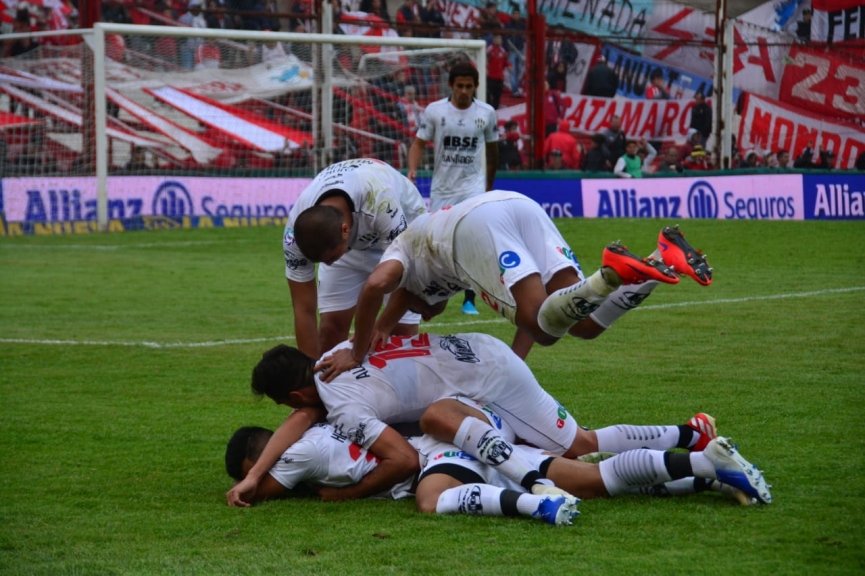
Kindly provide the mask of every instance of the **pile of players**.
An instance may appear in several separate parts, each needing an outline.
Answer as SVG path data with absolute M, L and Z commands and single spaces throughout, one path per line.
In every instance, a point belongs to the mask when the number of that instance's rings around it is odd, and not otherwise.
M 428 106 L 410 154 L 409 178 L 374 158 L 349 160 L 326 167 L 301 194 L 290 214 L 283 240 L 287 276 L 293 307 L 297 348 L 281 345 L 267 351 L 253 370 L 252 389 L 294 409 L 275 433 L 259 427 L 241 427 L 229 441 L 225 468 L 238 483 L 226 494 L 229 505 L 240 506 L 297 492 L 298 486 L 311 487 L 325 501 L 389 494 L 398 497 L 414 494 L 420 512 L 531 516 L 552 524 L 571 524 L 580 499 L 628 494 L 687 494 L 709 490 L 727 493 L 742 503 L 770 503 L 771 495 L 762 474 L 726 439 L 717 435 L 713 417 L 700 412 L 683 425 L 617 425 L 590 431 L 579 426 L 571 414 L 541 387 L 523 360 L 535 342 L 548 346 L 566 335 L 593 339 L 648 296 L 661 283 L 675 284 L 685 275 L 705 286 L 713 282 L 706 256 L 691 246 L 677 227 L 661 229 L 656 252 L 642 259 L 617 242 L 604 248 L 601 268 L 585 277 L 576 256 L 539 204 L 517 192 L 491 190 L 495 172 L 483 166 L 483 142 L 495 144 L 495 115 L 489 106 L 472 98 L 478 75 L 472 66 L 451 69 L 451 97 Z M 441 313 L 450 297 L 464 290 L 474 294 L 517 327 L 511 347 L 486 334 L 437 335 L 418 333 L 419 322 Z M 430 213 L 413 182 L 421 151 L 428 141 L 436 143 Z M 466 148 L 459 154 L 445 148 L 456 141 Z

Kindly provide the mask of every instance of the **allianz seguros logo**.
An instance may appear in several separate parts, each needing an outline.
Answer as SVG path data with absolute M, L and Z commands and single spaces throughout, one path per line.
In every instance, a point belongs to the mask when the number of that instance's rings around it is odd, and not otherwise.
M 688 215 L 693 218 L 701 218 L 714 219 L 718 217 L 719 209 L 719 204 L 717 194 L 712 186 L 708 181 L 700 180 L 693 183 L 688 193 L 687 201 Z
M 153 197 L 152 206 L 152 214 L 175 218 L 194 215 L 194 207 L 191 196 L 187 189 L 180 182 L 172 181 L 166 181 L 158 187 Z

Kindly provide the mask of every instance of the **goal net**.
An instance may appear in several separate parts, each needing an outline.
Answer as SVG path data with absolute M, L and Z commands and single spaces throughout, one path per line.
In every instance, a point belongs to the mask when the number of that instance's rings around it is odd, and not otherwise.
M 12 139 L 7 128 L 4 177 L 55 179 L 56 201 L 52 200 L 47 186 L 43 186 L 42 213 L 27 198 L 29 217 L 52 220 L 52 210 L 69 220 L 98 220 L 102 229 L 109 220 L 151 215 L 178 218 L 200 214 L 215 216 L 281 216 L 290 202 L 285 189 L 299 182 L 285 177 L 310 177 L 326 164 L 352 157 L 376 157 L 400 169 L 407 167 L 407 151 L 416 130 L 419 113 L 429 102 L 447 95 L 447 71 L 453 63 L 467 58 L 478 67 L 482 83 L 485 78 L 485 45 L 483 41 L 398 37 L 353 27 L 350 34 L 327 35 L 110 24 L 100 23 L 93 30 L 81 31 L 77 42 L 47 43 L 24 55 L 0 60 L 0 109 L 9 123 L 20 122 Z M 152 191 L 139 207 L 129 205 L 130 191 L 142 186 Z M 214 199 L 228 187 L 236 200 Z M 189 189 L 196 183 L 207 188 L 198 192 Z M 95 188 L 95 200 L 87 191 Z

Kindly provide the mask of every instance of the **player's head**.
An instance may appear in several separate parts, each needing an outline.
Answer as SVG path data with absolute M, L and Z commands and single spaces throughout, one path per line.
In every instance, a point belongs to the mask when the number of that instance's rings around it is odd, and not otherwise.
M 313 375 L 315 361 L 295 348 L 282 344 L 265 352 L 252 372 L 251 388 L 256 395 L 265 395 L 278 404 L 283 404 L 296 408 L 319 405 L 320 401 L 315 386 Z
M 471 104 L 479 83 L 479 74 L 476 68 L 469 62 L 459 62 L 452 66 L 449 72 L 448 84 L 452 93 L 451 100 L 454 105 L 459 108 L 468 108 Z
M 349 245 L 350 226 L 345 222 L 344 214 L 336 207 L 328 205 L 317 205 L 304 210 L 294 222 L 294 234 L 298 247 L 305 256 L 314 262 L 322 262 L 329 265 L 336 261 L 348 251 Z
M 227 445 L 225 455 L 225 467 L 229 476 L 238 481 L 243 480 L 247 472 L 258 459 L 265 446 L 272 435 L 272 431 L 261 427 L 249 426 L 239 428 L 232 436 Z

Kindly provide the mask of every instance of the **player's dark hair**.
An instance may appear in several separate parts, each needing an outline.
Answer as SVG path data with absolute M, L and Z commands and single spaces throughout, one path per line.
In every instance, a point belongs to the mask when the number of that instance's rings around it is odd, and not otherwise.
M 479 74 L 474 65 L 470 62 L 458 62 L 451 67 L 448 80 L 449 85 L 452 85 L 457 77 L 468 76 L 474 80 L 475 85 L 479 85 Z
M 264 353 L 261 359 L 252 371 L 251 388 L 256 395 L 265 395 L 278 404 L 287 404 L 289 393 L 310 386 L 314 386 L 313 371 L 315 361 L 297 349 L 286 345 L 280 344 Z
M 339 209 L 328 205 L 317 205 L 304 210 L 295 221 L 294 226 L 295 239 L 301 252 L 309 259 L 314 262 L 322 262 L 324 254 L 333 249 L 341 242 L 343 215 Z
M 659 78 L 663 78 L 663 72 L 660 68 L 655 68 L 650 74 L 650 80 L 654 80 Z
M 225 467 L 229 476 L 238 481 L 244 478 L 242 467 L 244 459 L 248 458 L 254 462 L 258 459 L 263 449 L 273 433 L 271 430 L 254 426 L 248 426 L 237 429 L 228 442 L 225 454 Z

